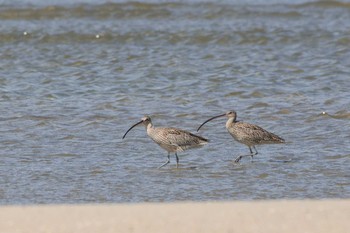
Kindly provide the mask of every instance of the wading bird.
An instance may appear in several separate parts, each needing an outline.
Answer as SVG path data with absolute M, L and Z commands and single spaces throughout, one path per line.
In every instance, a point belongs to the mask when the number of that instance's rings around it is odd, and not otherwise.
M 208 122 L 214 119 L 221 117 L 227 117 L 228 119 L 226 123 L 226 128 L 232 137 L 237 141 L 249 147 L 250 154 L 246 155 L 242 155 L 238 156 L 235 160 L 236 163 L 240 161 L 242 157 L 249 156 L 253 159 L 253 156 L 259 154 L 254 145 L 269 144 L 280 143 L 284 143 L 285 140 L 278 136 L 265 130 L 262 128 L 256 125 L 244 122 L 236 121 L 237 115 L 235 111 L 229 111 L 227 113 L 212 117 L 201 124 L 197 130 L 197 133 L 201 127 Z M 255 153 L 252 150 L 254 147 Z
M 199 136 L 193 134 L 187 131 L 175 128 L 168 128 L 154 127 L 151 120 L 150 116 L 146 116 L 141 119 L 141 121 L 137 123 L 130 127 L 124 135 L 123 138 L 124 139 L 128 132 L 136 126 L 142 124 L 145 126 L 148 136 L 156 143 L 162 148 L 168 152 L 168 160 L 158 168 L 160 168 L 170 163 L 170 153 L 175 153 L 177 165 L 176 166 L 178 169 L 179 159 L 177 153 L 178 152 L 186 151 L 185 150 L 202 146 L 208 143 L 209 140 Z

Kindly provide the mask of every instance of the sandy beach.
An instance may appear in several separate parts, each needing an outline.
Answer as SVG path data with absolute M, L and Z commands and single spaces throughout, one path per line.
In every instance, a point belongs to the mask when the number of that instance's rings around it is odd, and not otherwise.
M 350 226 L 350 200 L 307 200 L 303 201 L 263 201 L 241 202 L 175 203 L 114 204 L 88 205 L 49 205 L 27 206 L 0 206 L 0 233 L 43 232 L 48 233 L 52 232 L 59 233 L 85 233 L 134 232 L 152 233 L 163 232 L 196 232 L 200 233 L 211 232 L 255 232 L 265 232 L 274 233 L 289 232 L 294 233 L 299 232 L 336 233 L 349 232 Z

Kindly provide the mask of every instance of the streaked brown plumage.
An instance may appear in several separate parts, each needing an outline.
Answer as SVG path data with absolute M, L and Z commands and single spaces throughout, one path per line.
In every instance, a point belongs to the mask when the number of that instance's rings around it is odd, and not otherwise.
M 141 119 L 141 121 L 135 124 L 131 127 L 127 131 L 122 138 L 124 139 L 128 132 L 133 128 L 138 125 L 143 124 L 146 128 L 148 136 L 156 143 L 162 148 L 168 152 L 168 160 L 164 164 L 159 167 L 160 168 L 170 163 L 170 153 L 175 153 L 178 168 L 179 160 L 177 153 L 178 152 L 186 151 L 185 150 L 202 146 L 208 143 L 209 140 L 199 136 L 191 133 L 187 131 L 175 128 L 168 128 L 154 127 L 151 120 L 150 116 L 146 116 Z
M 258 126 L 250 123 L 236 121 L 237 115 L 235 111 L 231 111 L 211 118 L 206 121 L 198 127 L 197 131 L 206 123 L 216 118 L 223 117 L 225 116 L 229 118 L 226 123 L 226 128 L 232 137 L 237 141 L 248 146 L 250 151 L 250 155 L 241 155 L 236 158 L 235 162 L 239 162 L 242 157 L 247 156 L 251 156 L 252 160 L 254 155 L 259 154 L 255 147 L 255 145 L 267 144 L 282 143 L 286 142 L 282 138 L 270 132 L 269 132 Z M 256 153 L 253 153 L 252 149 L 253 147 Z

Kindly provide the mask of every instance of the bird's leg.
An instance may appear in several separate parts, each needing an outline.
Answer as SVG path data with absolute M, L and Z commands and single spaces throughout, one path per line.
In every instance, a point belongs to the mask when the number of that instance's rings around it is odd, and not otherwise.
M 165 163 L 158 167 L 158 169 L 159 169 L 166 165 L 170 163 L 170 153 L 168 153 L 168 159 Z
M 251 156 L 251 161 L 253 158 L 253 156 L 257 154 L 257 150 L 256 153 L 253 153 L 253 152 L 250 146 L 248 146 L 250 151 L 250 154 L 246 155 L 241 155 L 236 158 L 234 162 L 237 163 L 244 157 L 249 156 Z M 255 150 L 256 150 L 254 146 L 253 146 Z
M 253 162 L 253 158 L 254 154 L 251 147 L 249 147 L 251 159 L 251 162 Z M 253 147 L 254 147 L 254 146 L 253 145 Z
M 251 149 L 250 147 L 251 156 L 250 154 L 251 158 L 251 162 L 253 162 L 253 156 L 258 154 L 258 152 L 256 148 L 254 147 L 256 146 L 251 146 L 254 148 L 255 152 L 254 154 L 252 150 Z
M 175 152 L 176 159 L 177 165 L 176 163 L 176 168 L 178 168 L 179 160 L 177 153 Z
M 253 155 L 257 155 L 258 153 L 257 149 L 256 149 L 254 145 L 253 147 L 255 151 L 255 154 Z

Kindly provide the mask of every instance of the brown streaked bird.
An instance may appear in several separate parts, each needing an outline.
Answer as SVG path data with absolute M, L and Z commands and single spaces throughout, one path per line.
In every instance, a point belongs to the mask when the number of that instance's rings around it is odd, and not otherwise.
M 283 143 L 286 141 L 278 136 L 256 125 L 244 122 L 236 121 L 237 115 L 235 111 L 229 111 L 227 113 L 212 117 L 201 124 L 197 130 L 197 133 L 201 127 L 208 122 L 214 119 L 221 117 L 227 117 L 228 119 L 226 123 L 226 128 L 232 137 L 237 141 L 248 146 L 249 150 L 250 150 L 250 154 L 246 155 L 241 155 L 236 158 L 235 161 L 237 164 L 241 159 L 242 157 L 249 156 L 253 159 L 253 156 L 258 154 L 258 152 L 254 145 L 268 144 Z M 253 147 L 256 153 L 253 153 L 252 149 Z
M 136 126 L 142 124 L 145 126 L 148 136 L 156 143 L 162 148 L 168 152 L 168 160 L 158 168 L 160 168 L 170 163 L 170 153 L 175 153 L 177 165 L 176 166 L 178 169 L 179 159 L 177 153 L 184 151 L 188 149 L 200 147 L 208 143 L 209 140 L 184 130 L 169 127 L 169 128 L 154 127 L 151 120 L 150 116 L 146 116 L 140 119 L 142 120 L 130 127 L 124 135 L 123 138 L 124 139 L 128 132 Z

